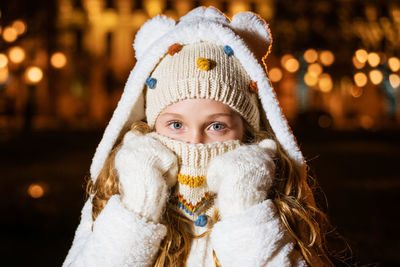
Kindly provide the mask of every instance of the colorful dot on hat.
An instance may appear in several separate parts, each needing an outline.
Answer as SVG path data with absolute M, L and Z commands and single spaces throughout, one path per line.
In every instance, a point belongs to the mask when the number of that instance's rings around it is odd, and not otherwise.
M 195 226 L 198 226 L 203 227 L 207 224 L 208 220 L 207 216 L 203 214 L 201 214 L 201 216 L 200 214 L 195 222 Z
M 257 82 L 256 82 L 252 80 L 250 83 L 249 87 L 251 92 L 254 93 L 258 93 L 258 89 Z
M 229 45 L 225 45 L 223 48 L 225 53 L 229 56 L 230 56 L 234 55 L 234 51 L 233 50 Z
M 169 45 L 168 51 L 169 55 L 173 56 L 174 55 L 182 49 L 182 45 L 178 43 L 176 43 L 174 44 L 170 46 Z
M 158 81 L 154 78 L 150 78 L 152 77 L 146 79 L 146 83 L 150 89 L 153 89 L 155 86 L 157 82 Z
M 196 62 L 197 63 L 197 67 L 202 70 L 206 71 L 210 70 L 211 65 L 210 60 L 200 57 L 199 57 Z

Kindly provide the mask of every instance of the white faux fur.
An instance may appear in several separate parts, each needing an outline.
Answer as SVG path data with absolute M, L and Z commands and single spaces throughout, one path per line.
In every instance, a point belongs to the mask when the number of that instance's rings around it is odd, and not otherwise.
M 270 40 L 268 25 L 253 13 L 238 14 L 232 23 L 221 13 L 216 9 L 211 7 L 207 8 L 200 7 L 195 9 L 180 19 L 179 23 L 171 28 L 172 20 L 161 17 L 156 17 L 156 23 L 141 30 L 136 39 L 141 56 L 130 74 L 120 101 L 97 149 L 91 165 L 91 177 L 95 181 L 101 169 L 108 154 L 122 129 L 134 121 L 144 119 L 144 109 L 143 90 L 146 79 L 159 61 L 165 54 L 169 46 L 175 43 L 187 44 L 202 41 L 207 41 L 222 45 L 228 44 L 233 49 L 235 54 L 251 78 L 257 82 L 260 99 L 267 118 L 280 143 L 300 170 L 302 174 L 306 174 L 304 158 L 291 131 L 267 76 L 260 59 L 256 59 L 257 51 L 252 51 L 253 45 L 248 45 L 247 40 L 266 40 L 264 52 L 269 50 Z M 161 32 L 171 29 L 156 40 L 152 38 L 147 39 L 147 35 L 153 34 L 150 30 L 161 23 L 167 24 Z M 143 52 L 142 50 L 150 40 L 154 40 Z M 243 29 L 249 25 L 249 32 Z
M 126 266 L 149 266 L 159 249 L 159 246 L 166 234 L 166 228 L 164 225 L 152 223 L 147 221 L 138 215 L 126 209 L 122 204 L 118 196 L 114 195 L 109 200 L 107 204 L 97 218 L 91 231 L 92 222 L 91 211 L 92 207 L 90 199 L 87 201 L 82 211 L 82 215 L 80 224 L 77 229 L 72 246 L 62 266 L 80 266 L 84 267 L 99 266 L 113 266 L 117 267 Z
M 222 266 L 228 266 L 233 267 L 238 266 L 258 266 L 281 267 L 306 266 L 305 262 L 302 258 L 298 251 L 294 249 L 294 241 L 289 234 L 280 220 L 275 207 L 272 201 L 268 199 L 261 203 L 253 206 L 249 209 L 241 213 L 223 220 L 215 224 L 211 234 L 211 243 Z

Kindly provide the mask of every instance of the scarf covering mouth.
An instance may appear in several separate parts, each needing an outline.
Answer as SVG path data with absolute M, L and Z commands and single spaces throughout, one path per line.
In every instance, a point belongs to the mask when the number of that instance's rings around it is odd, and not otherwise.
M 210 161 L 214 158 L 227 152 L 235 149 L 241 145 L 240 140 L 232 140 L 203 144 L 193 144 L 163 136 L 153 132 L 148 134 L 160 142 L 172 151 L 177 156 L 178 162 L 178 172 L 177 183 L 173 188 L 169 202 L 174 205 L 181 214 L 195 222 L 195 226 L 203 226 L 208 223 L 206 218 L 214 217 L 214 197 L 209 191 L 207 184 L 207 168 Z

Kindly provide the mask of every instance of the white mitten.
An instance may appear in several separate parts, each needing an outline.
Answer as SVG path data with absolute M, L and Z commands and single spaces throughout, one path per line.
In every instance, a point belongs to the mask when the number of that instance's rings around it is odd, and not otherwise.
M 208 166 L 207 177 L 207 183 L 210 191 L 217 194 L 216 203 L 222 218 L 237 214 L 266 199 L 268 191 L 272 185 L 275 172 L 275 165 L 273 160 L 277 147 L 276 143 L 271 139 L 266 139 L 257 144 L 251 145 L 243 145 L 236 149 L 221 155 L 212 160 Z
M 176 156 L 167 148 L 156 140 L 147 135 L 138 136 L 129 131 L 124 137 L 122 145 L 115 158 L 115 166 L 119 176 L 119 180 L 121 187 L 121 196 L 123 204 L 130 210 L 154 222 L 158 222 L 164 210 L 169 194 L 169 188 L 176 183 L 178 167 Z

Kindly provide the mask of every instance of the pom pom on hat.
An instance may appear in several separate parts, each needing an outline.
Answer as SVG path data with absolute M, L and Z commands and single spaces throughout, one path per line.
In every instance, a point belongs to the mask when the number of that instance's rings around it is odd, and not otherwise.
M 155 86 L 157 82 L 158 81 L 154 78 L 149 77 L 149 78 L 146 79 L 146 83 L 150 89 L 153 89 Z
M 202 70 L 206 71 L 210 70 L 211 66 L 211 62 L 207 59 L 200 57 L 199 57 L 196 62 L 197 63 L 197 67 Z
M 174 55 L 182 49 L 182 45 L 178 43 L 176 43 L 174 44 L 170 46 L 169 45 L 168 51 L 169 55 L 173 56 Z

